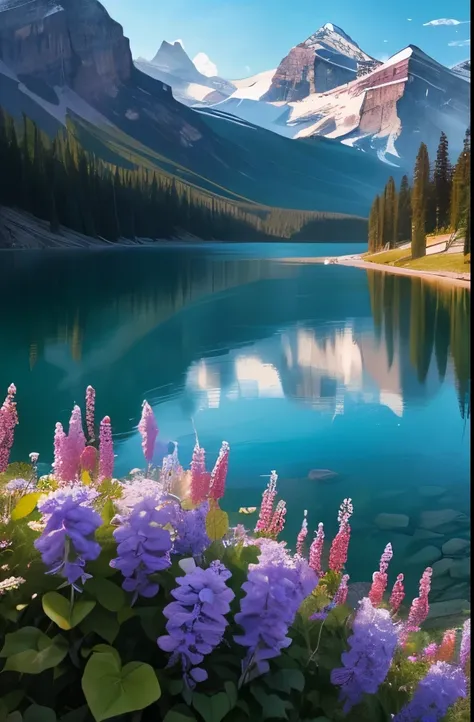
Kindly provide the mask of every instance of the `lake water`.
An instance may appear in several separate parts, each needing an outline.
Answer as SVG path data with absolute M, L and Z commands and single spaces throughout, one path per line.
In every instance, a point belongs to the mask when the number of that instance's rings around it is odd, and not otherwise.
M 470 344 L 469 291 L 348 267 L 284 262 L 280 259 L 359 252 L 358 245 L 228 245 L 84 252 L 3 253 L 2 258 L 0 337 L 0 388 L 15 381 L 20 418 L 13 457 L 18 460 L 37 450 L 44 464 L 51 464 L 55 421 L 66 424 L 74 401 L 82 405 L 86 385 L 96 387 L 98 414 L 112 417 L 119 475 L 143 463 L 137 427 L 143 398 L 154 406 L 163 441 L 178 440 L 182 466 L 189 464 L 194 442 L 193 422 L 212 463 L 224 438 L 232 446 L 226 505 L 232 519 L 253 526 L 256 517 L 238 515 L 239 507 L 258 506 L 270 470 L 278 470 L 280 494 L 288 503 L 286 538 L 292 546 L 306 508 L 311 533 L 323 520 L 328 538 L 336 531 L 338 506 L 345 496 L 354 499 L 353 535 L 348 566 L 352 581 L 369 581 L 386 543 L 393 542 L 392 579 L 403 570 L 411 593 L 424 566 L 435 563 L 433 599 L 469 599 L 469 440 Z M 310 479 L 312 469 L 336 472 L 326 480 Z M 451 561 L 436 564 L 444 556 Z

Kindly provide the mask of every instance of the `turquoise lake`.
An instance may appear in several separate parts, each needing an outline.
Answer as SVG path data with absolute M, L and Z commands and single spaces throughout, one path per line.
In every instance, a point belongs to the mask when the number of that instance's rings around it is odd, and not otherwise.
M 298 258 L 360 252 L 360 245 L 291 245 L 217 244 L 213 245 L 79 252 L 3 253 L 0 292 L 0 389 L 16 383 L 20 423 L 17 430 L 13 459 L 25 459 L 30 451 L 40 452 L 43 473 L 50 469 L 55 421 L 67 423 L 73 403 L 82 405 L 87 384 L 96 387 L 98 415 L 112 418 L 119 476 L 143 464 L 137 426 L 144 398 L 154 406 L 162 441 L 177 440 L 182 466 L 189 464 L 194 443 L 193 422 L 211 465 L 223 439 L 231 444 L 231 459 L 225 504 L 233 522 L 253 527 L 257 516 L 238 514 L 239 507 L 257 506 L 272 468 L 279 474 L 278 490 L 288 507 L 285 537 L 292 547 L 306 508 L 311 533 L 323 520 L 327 539 L 336 531 L 338 506 L 344 497 L 352 497 L 354 510 L 348 568 L 352 582 L 369 581 L 386 543 L 392 541 L 391 584 L 398 572 L 405 572 L 409 593 L 415 593 L 418 578 L 426 565 L 434 565 L 433 600 L 469 600 L 470 292 L 415 279 L 336 265 L 304 264 Z M 335 472 L 328 479 L 320 470 Z

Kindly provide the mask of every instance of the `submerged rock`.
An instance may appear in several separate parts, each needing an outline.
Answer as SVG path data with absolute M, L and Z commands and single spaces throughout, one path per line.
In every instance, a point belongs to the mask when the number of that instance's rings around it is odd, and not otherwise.
M 464 524 L 469 523 L 469 519 L 467 515 L 454 509 L 443 509 L 441 510 L 433 510 L 421 512 L 419 525 L 423 528 L 431 530 L 441 528 L 446 524 L 454 522 L 458 524 Z
M 443 534 L 434 531 L 423 529 L 416 529 L 413 535 L 413 540 L 420 541 L 418 540 L 423 540 L 439 538 L 443 538 Z
M 466 578 L 470 577 L 470 565 L 471 561 L 470 556 L 458 561 L 453 561 L 449 573 L 452 578 Z
M 381 529 L 390 529 L 405 528 L 409 526 L 410 521 L 408 516 L 404 514 L 386 513 L 379 513 L 375 519 L 375 524 Z
M 426 497 L 434 497 L 439 496 L 446 492 L 446 488 L 435 486 L 423 486 L 418 488 L 418 492 L 421 496 Z
M 456 537 L 451 539 L 442 545 L 442 551 L 444 555 L 448 556 L 458 554 L 465 549 L 470 546 L 470 542 L 468 540 Z
M 308 474 L 308 479 L 312 480 L 321 481 L 334 478 L 339 475 L 337 473 L 328 469 L 311 469 Z
M 454 562 L 454 560 L 450 558 L 443 558 L 433 564 L 432 563 L 433 575 L 434 577 L 443 575 L 448 573 L 452 566 Z
M 423 564 L 430 565 L 435 562 L 441 558 L 441 552 L 438 547 L 432 545 L 428 545 L 420 550 L 416 553 L 408 560 L 408 564 Z
M 470 603 L 467 599 L 458 598 L 456 599 L 448 600 L 432 603 L 429 610 L 428 619 L 432 619 L 454 615 L 470 614 Z

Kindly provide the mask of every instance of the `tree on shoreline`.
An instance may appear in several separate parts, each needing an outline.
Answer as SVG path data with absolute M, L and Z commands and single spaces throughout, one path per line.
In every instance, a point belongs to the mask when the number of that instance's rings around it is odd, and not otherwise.
M 412 227 L 411 250 L 413 259 L 421 258 L 426 255 L 426 226 L 429 196 L 430 171 L 429 158 L 427 147 L 424 143 L 421 143 L 418 153 L 415 165 L 413 190 L 412 195 L 412 210 L 413 214 L 412 223 Z
M 400 242 L 409 241 L 411 237 L 412 216 L 411 195 L 411 190 L 409 184 L 408 175 L 403 175 L 401 182 L 398 197 L 397 220 L 397 240 Z

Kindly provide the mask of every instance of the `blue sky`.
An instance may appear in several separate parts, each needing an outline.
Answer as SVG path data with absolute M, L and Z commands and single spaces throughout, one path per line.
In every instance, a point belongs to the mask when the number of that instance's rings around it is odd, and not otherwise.
M 206 53 L 217 67 L 219 75 L 233 80 L 276 67 L 292 46 L 304 40 L 327 21 L 342 27 L 369 55 L 384 59 L 410 43 L 417 45 L 440 62 L 449 66 L 470 56 L 470 23 L 464 22 L 458 25 L 424 25 L 430 21 L 442 19 L 465 21 L 470 19 L 469 0 L 398 0 L 389 7 L 379 0 L 363 0 L 362 4 L 350 0 L 335 0 L 331 4 L 317 0 L 101 0 L 111 15 L 124 26 L 125 34 L 130 38 L 133 55 L 151 59 L 164 39 L 170 42 L 180 38 L 189 56 L 193 58 L 199 53 Z

